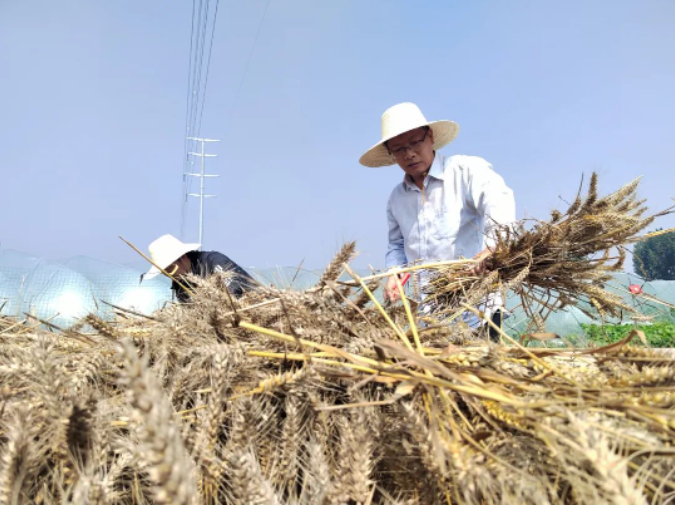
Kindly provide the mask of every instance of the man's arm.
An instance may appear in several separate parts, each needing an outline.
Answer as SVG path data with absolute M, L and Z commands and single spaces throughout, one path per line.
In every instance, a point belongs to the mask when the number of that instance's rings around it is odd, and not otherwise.
M 388 247 L 385 259 L 385 264 L 386 268 L 391 268 L 397 266 L 405 265 L 407 263 L 407 259 L 404 248 L 404 239 L 399 225 L 392 212 L 390 202 L 387 207 L 388 235 Z
M 387 216 L 389 232 L 388 235 L 388 248 L 385 259 L 385 265 L 388 269 L 397 266 L 401 266 L 407 264 L 407 258 L 405 254 L 404 243 L 404 239 L 399 225 L 392 212 L 390 202 L 387 207 Z M 393 276 L 388 280 L 384 290 L 385 298 L 393 301 L 397 299 L 399 295 L 395 279 Z
M 502 177 L 493 170 L 491 164 L 481 158 L 472 158 L 468 197 L 479 215 L 484 217 L 484 244 L 487 249 L 495 245 L 494 229 L 499 225 L 510 224 L 516 220 L 516 211 L 514 193 L 505 183 Z

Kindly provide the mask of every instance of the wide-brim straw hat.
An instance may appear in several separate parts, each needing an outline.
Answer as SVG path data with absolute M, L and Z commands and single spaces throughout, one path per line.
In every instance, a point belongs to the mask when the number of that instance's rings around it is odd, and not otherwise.
M 401 134 L 425 126 L 429 126 L 433 132 L 434 143 L 432 149 L 437 150 L 452 142 L 459 131 L 459 125 L 452 121 L 444 120 L 429 122 L 416 104 L 405 102 L 392 106 L 382 114 L 382 139 L 364 154 L 359 161 L 362 165 L 373 167 L 387 166 L 395 164 L 395 159 L 388 151 L 384 143 Z
M 166 234 L 152 242 L 149 246 L 149 250 L 150 258 L 154 264 L 164 270 L 185 254 L 191 251 L 198 250 L 202 244 L 192 243 L 184 243 L 170 234 Z M 142 276 L 142 280 L 148 280 L 153 278 L 160 274 L 161 270 L 154 265 Z

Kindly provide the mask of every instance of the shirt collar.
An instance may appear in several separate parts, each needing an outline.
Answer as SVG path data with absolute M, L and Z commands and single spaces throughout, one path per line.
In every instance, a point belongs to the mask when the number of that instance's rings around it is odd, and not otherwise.
M 431 167 L 429 171 L 429 175 L 437 179 L 442 180 L 444 179 L 444 168 L 442 158 L 438 153 L 435 153 L 434 161 L 432 163 Z
M 435 153 L 434 159 L 427 175 L 443 181 L 444 175 L 443 165 L 441 157 L 438 153 Z M 419 189 L 410 176 L 406 174 L 403 181 L 404 188 L 407 190 L 415 190 L 419 191 Z M 425 179 L 425 188 L 428 183 L 426 179 Z

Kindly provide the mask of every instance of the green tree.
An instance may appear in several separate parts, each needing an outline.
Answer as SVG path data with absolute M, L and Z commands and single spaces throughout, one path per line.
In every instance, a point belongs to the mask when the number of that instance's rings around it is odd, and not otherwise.
M 634 247 L 633 263 L 634 271 L 638 274 L 643 276 L 647 280 L 675 280 L 675 232 L 670 232 L 664 234 L 655 236 L 640 242 Z

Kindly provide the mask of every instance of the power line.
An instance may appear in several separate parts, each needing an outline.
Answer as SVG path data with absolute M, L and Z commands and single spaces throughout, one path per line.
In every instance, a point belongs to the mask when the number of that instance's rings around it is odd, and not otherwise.
M 192 143 L 197 142 L 196 138 L 200 136 L 209 77 L 212 52 L 216 28 L 219 4 L 219 0 L 215 0 L 215 4 L 208 51 L 205 76 L 202 86 L 202 74 L 207 33 L 209 29 L 210 5 L 210 0 L 199 0 L 199 5 L 193 0 L 190 42 L 190 51 L 188 73 L 188 85 L 186 105 L 185 134 L 183 169 L 183 179 L 181 205 L 180 237 L 184 239 L 188 201 L 192 185 L 192 179 L 185 174 L 195 173 L 188 168 L 195 163 L 188 155 Z M 257 29 L 234 100 L 226 117 L 226 124 L 230 119 L 238 101 L 261 31 L 271 0 L 266 0 L 266 4 Z M 200 204 L 200 216 L 203 212 L 203 197 Z
M 189 135 L 194 137 L 197 130 L 196 126 L 197 122 L 197 115 L 200 108 L 200 102 L 202 99 L 202 74 L 205 44 L 209 23 L 210 0 L 206 0 L 204 4 L 203 13 L 203 19 L 201 16 L 201 9 L 199 14 L 200 18 L 200 29 L 197 35 L 198 39 L 198 50 L 195 54 L 195 77 L 193 81 L 193 101 L 191 115 L 191 119 Z M 187 194 L 192 190 L 192 179 L 188 179 Z
M 226 123 L 226 129 L 229 124 L 229 120 L 237 103 L 249 66 L 259 37 L 264 20 L 271 0 L 267 0 L 266 4 L 265 9 L 262 16 L 252 45 L 249 53 L 245 67 L 244 72 L 238 86 L 235 98 L 229 111 L 225 121 Z
M 210 66 L 213 44 L 216 28 L 217 18 L 218 14 L 219 0 L 216 0 L 216 3 L 210 42 L 207 60 L 206 75 L 204 84 L 202 101 L 201 108 L 197 130 L 197 135 L 201 134 L 201 127 L 203 116 L 204 106 L 206 99 L 206 94 L 209 76 Z
M 197 120 L 197 113 L 200 109 L 200 100 L 202 85 L 202 73 L 204 50 L 209 21 L 210 0 L 199 0 L 199 6 L 193 1 L 191 28 L 189 65 L 188 72 L 188 87 L 187 94 L 185 135 L 183 167 L 183 174 L 188 173 L 188 166 L 192 163 L 187 154 L 192 141 L 189 137 L 195 135 L 195 128 Z M 191 189 L 191 179 L 183 175 L 183 179 L 181 205 L 181 238 L 184 238 L 187 209 L 187 196 Z M 212 29 L 215 30 L 215 22 Z
M 185 137 L 184 144 L 182 179 L 181 198 L 180 238 L 184 240 L 184 228 L 187 199 L 186 197 L 187 189 L 187 177 L 184 175 L 187 170 L 188 135 L 189 115 L 191 95 L 192 60 L 193 45 L 195 18 L 195 0 L 192 0 L 192 7 L 191 29 L 190 40 L 190 49 L 188 59 L 189 63 L 188 74 L 186 105 L 184 133 Z
M 196 36 L 196 49 L 194 55 L 193 71 L 191 92 L 192 96 L 189 127 L 187 134 L 188 137 L 196 135 L 195 129 L 197 113 L 199 106 L 201 91 L 201 77 L 203 62 L 203 58 L 207 28 L 208 28 L 209 8 L 210 0 L 200 0 L 198 12 L 198 30 Z M 186 192 L 186 201 L 187 195 L 192 189 L 192 180 L 188 178 Z
M 210 0 L 206 0 L 205 5 L 203 22 L 197 36 L 200 40 L 198 43 L 198 49 L 199 59 L 195 69 L 195 80 L 193 80 L 193 92 L 194 98 L 191 113 L 191 129 L 189 133 L 191 135 L 195 134 L 195 128 L 201 92 L 201 78 L 203 63 L 204 50 L 207 30 L 208 26 L 209 8 Z M 199 14 L 201 22 L 201 0 L 200 1 L 200 12 Z M 196 88 L 194 85 L 196 81 Z

